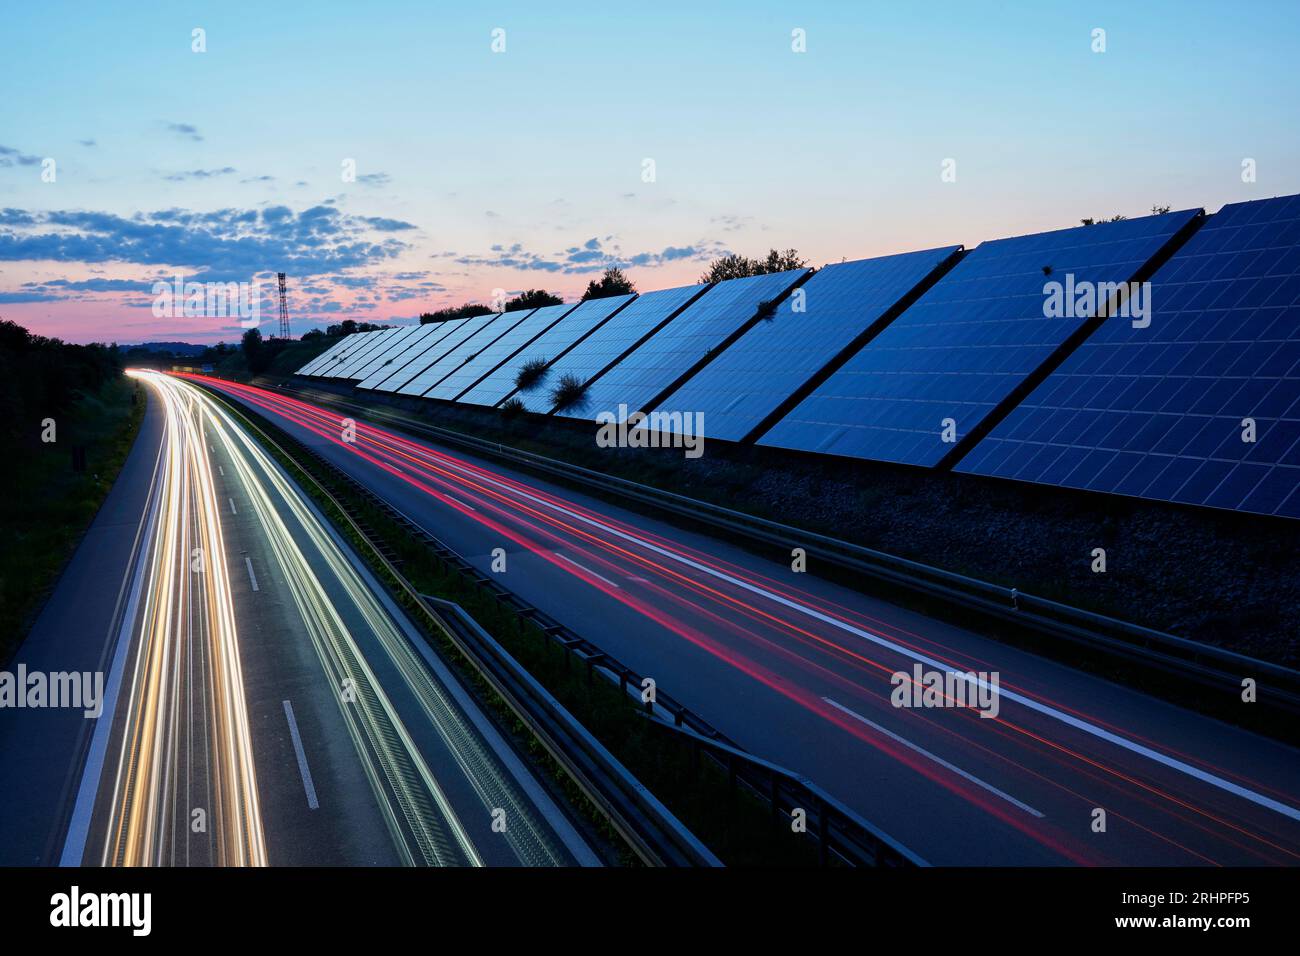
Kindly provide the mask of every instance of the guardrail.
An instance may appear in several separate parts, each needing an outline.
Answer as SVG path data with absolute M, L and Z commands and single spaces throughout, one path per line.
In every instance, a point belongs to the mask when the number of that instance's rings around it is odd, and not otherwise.
M 441 613 L 401 574 L 390 551 L 375 537 L 373 531 L 299 461 L 307 456 L 378 506 L 386 504 L 350 477 L 268 421 L 261 427 L 252 420 L 262 416 L 232 404 L 221 392 L 209 389 L 271 448 L 299 468 L 370 549 L 410 604 L 422 613 L 430 625 L 459 650 L 478 676 L 482 678 L 599 810 L 646 864 L 660 866 L 721 866 L 722 862 L 657 799 L 505 650 L 456 605 L 451 619 Z M 431 538 L 405 517 L 401 518 L 417 536 Z M 286 444 L 297 452 L 297 457 L 286 450 Z
M 818 843 L 819 859 L 857 866 L 923 866 L 928 864 L 805 778 L 750 753 L 657 685 L 652 700 L 641 703 L 645 714 L 658 726 L 684 734 L 693 750 L 703 750 L 728 772 L 731 782 L 745 785 L 754 796 L 768 803 L 774 816 L 799 808 L 806 810 L 810 824 L 807 834 Z M 374 550 L 389 571 L 442 627 L 458 630 L 456 645 L 482 668 L 501 664 L 507 699 L 531 703 L 543 718 L 550 713 L 561 713 L 571 735 L 568 742 L 576 757 L 587 757 L 599 767 L 613 760 L 619 770 L 607 784 L 620 793 L 623 819 L 632 827 L 640 816 L 675 818 L 500 645 L 455 603 L 416 592 L 393 565 L 394 556 L 306 469 L 302 469 Z M 331 462 L 268 422 L 266 428 L 279 434 L 296 451 L 404 529 L 446 567 L 487 592 L 496 601 L 534 624 L 544 638 L 564 650 L 566 660 L 585 667 L 589 682 L 597 675 L 639 700 L 644 677 L 479 570 L 413 520 Z M 267 440 L 291 460 L 295 459 L 259 428 Z M 714 859 L 682 861 L 702 865 L 721 865 Z M 263 417 L 241 406 L 244 418 Z M 436 612 L 437 607 L 447 608 L 453 619 Z M 597 772 L 587 775 L 596 783 L 602 783 Z
M 684 517 L 751 542 L 788 549 L 804 548 L 812 568 L 818 558 L 837 568 L 857 573 L 1046 634 L 1226 694 L 1239 695 L 1245 678 L 1256 681 L 1256 707 L 1289 715 L 1300 714 L 1300 671 L 1114 618 L 851 543 L 763 518 L 423 422 L 402 414 L 327 393 L 326 402 L 390 420 L 403 429 L 537 473 L 557 478 Z

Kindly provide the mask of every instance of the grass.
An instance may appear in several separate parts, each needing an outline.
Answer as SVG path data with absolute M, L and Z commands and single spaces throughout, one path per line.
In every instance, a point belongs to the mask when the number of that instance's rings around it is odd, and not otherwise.
M 538 357 L 525 362 L 517 374 L 514 385 L 521 391 L 530 391 L 542 382 L 546 375 L 549 359 Z
M 306 475 L 323 485 L 399 557 L 402 576 L 420 592 L 458 603 L 625 765 L 729 866 L 813 866 L 818 861 L 814 844 L 775 824 L 767 806 L 745 791 L 732 788 L 724 771 L 709 761 L 692 759 L 690 748 L 680 740 L 650 725 L 627 695 L 602 678 L 589 679 L 586 672 L 530 622 L 440 560 L 400 524 L 308 458 L 301 463 L 271 450 L 329 516 L 400 602 L 410 606 L 398 583 L 312 481 Z M 506 706 L 492 692 L 449 640 L 425 627 L 426 636 L 511 731 L 523 750 L 558 784 L 573 805 L 583 807 L 586 799 Z M 598 812 L 587 804 L 588 819 L 600 819 Z M 282 432 L 269 426 L 277 441 L 283 440 Z M 634 862 L 629 852 L 625 851 L 620 862 Z M 247 420 L 254 418 L 241 409 L 235 412 Z
M 585 399 L 587 388 L 585 381 L 574 374 L 566 374 L 561 377 L 552 391 L 551 398 L 553 409 L 558 412 L 577 406 Z
M 123 375 L 109 380 L 98 392 L 81 396 L 68 414 L 56 419 L 57 441 L 48 444 L 37 440 L 7 461 L 5 491 L 0 497 L 0 536 L 6 545 L 0 551 L 0 661 L 8 661 L 32 624 L 40 608 L 93 519 L 116 478 L 137 435 L 146 404 L 135 382 Z M 83 472 L 72 471 L 72 448 L 84 445 L 86 466 Z

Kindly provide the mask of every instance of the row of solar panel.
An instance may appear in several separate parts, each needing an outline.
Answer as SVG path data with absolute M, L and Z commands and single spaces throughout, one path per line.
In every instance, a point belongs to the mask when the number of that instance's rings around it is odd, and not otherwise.
M 769 275 L 350 336 L 299 372 L 354 381 L 362 388 L 494 407 L 516 399 L 529 411 L 575 418 L 636 412 L 702 412 L 708 438 L 904 464 L 1300 518 L 1300 196 L 1232 204 L 1210 217 L 1193 210 L 985 242 L 967 253 L 955 246 Z M 666 416 L 656 426 L 672 430 L 677 420 Z

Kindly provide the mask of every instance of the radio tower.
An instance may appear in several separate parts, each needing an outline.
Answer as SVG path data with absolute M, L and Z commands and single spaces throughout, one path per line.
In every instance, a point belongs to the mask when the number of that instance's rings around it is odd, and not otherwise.
M 286 340 L 290 339 L 290 330 L 286 292 L 286 274 L 280 271 L 277 275 L 278 279 L 280 324 L 279 331 L 279 337 Z

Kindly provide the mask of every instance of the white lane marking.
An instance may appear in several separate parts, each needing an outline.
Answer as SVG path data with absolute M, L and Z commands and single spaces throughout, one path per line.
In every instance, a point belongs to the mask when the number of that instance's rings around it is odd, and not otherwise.
M 1043 818 L 1044 814 L 983 780 L 880 725 L 834 700 L 823 696 L 823 701 L 886 736 L 944 767 L 950 771 L 1036 817 Z
M 562 560 L 588 574 L 604 582 L 615 589 L 619 589 L 619 585 L 589 568 L 566 556 L 557 552 L 555 556 Z
M 218 465 L 219 473 L 222 476 L 224 476 L 224 468 L 220 465 Z
M 306 794 L 309 809 L 317 809 L 319 804 L 297 724 L 290 701 L 286 699 L 283 704 L 290 731 L 298 765 Z
M 228 498 L 232 514 L 237 514 L 236 507 L 233 498 Z
M 259 591 L 258 583 L 251 562 L 251 558 L 246 556 L 245 561 L 252 589 L 255 592 Z
M 950 666 L 918 652 L 744 580 L 705 565 L 570 509 L 565 508 L 496 479 L 461 468 L 452 460 L 450 465 L 473 479 L 486 481 L 498 487 L 507 495 L 516 495 L 714 578 L 725 581 L 743 590 L 755 594 L 937 670 L 948 672 Z M 1164 754 L 1058 709 L 1003 687 L 996 690 L 1002 699 L 1013 701 L 1083 732 L 1300 822 L 1300 810 L 1171 756 Z M 983 679 L 973 682 L 992 690 Z M 441 453 L 431 449 L 430 455 L 446 457 Z

